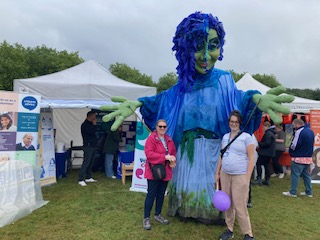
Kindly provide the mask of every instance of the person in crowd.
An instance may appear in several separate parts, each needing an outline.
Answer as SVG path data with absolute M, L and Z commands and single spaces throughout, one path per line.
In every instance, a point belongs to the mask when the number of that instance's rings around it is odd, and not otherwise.
M 302 177 L 304 181 L 305 188 L 305 192 L 301 192 L 300 195 L 305 195 L 309 197 L 313 196 L 311 181 L 311 176 L 309 170 L 312 163 L 312 159 L 314 143 L 314 133 L 309 127 L 304 125 L 304 121 L 301 119 L 294 119 L 292 123 L 294 130 L 295 130 L 292 142 L 289 149 L 289 153 L 291 158 L 291 186 L 289 192 L 283 192 L 283 195 L 291 197 L 297 197 L 297 193 L 300 177 Z
M 172 168 L 174 168 L 176 164 L 176 148 L 172 139 L 166 134 L 167 128 L 167 122 L 163 119 L 159 119 L 156 124 L 156 130 L 147 138 L 145 146 L 146 161 L 144 177 L 147 179 L 147 193 L 144 205 L 144 213 L 143 226 L 146 231 L 151 229 L 150 215 L 153 205 L 155 199 L 156 202 L 154 219 L 159 222 L 163 224 L 167 224 L 170 222 L 162 216 L 161 213 L 164 200 L 165 192 L 169 181 L 172 177 Z M 151 167 L 156 164 L 164 164 L 165 166 L 166 177 L 163 179 L 155 180 L 152 173 Z
M 13 121 L 11 115 L 7 113 L 4 113 L 0 115 L 0 131 L 17 131 L 17 128 L 14 124 L 13 126 Z
M 106 141 L 106 139 L 108 135 L 108 131 L 104 131 L 106 132 L 102 133 L 98 141 L 94 163 L 92 168 L 92 172 L 96 172 L 99 171 L 104 173 L 105 171 L 105 154 L 101 153 L 103 152 L 103 148 Z
M 83 162 L 79 171 L 78 180 L 79 185 L 83 186 L 87 186 L 86 182 L 87 183 L 95 182 L 98 180 L 93 179 L 92 176 L 92 168 L 94 161 L 95 157 L 96 149 L 98 142 L 96 135 L 97 126 L 96 125 L 96 112 L 92 111 L 89 111 L 85 120 L 82 124 L 81 127 L 81 133 L 83 140 L 83 146 L 84 158 Z
M 274 157 L 275 155 L 275 133 L 276 135 L 275 127 L 273 124 L 271 127 L 271 123 L 267 121 L 266 120 L 263 124 L 263 128 L 264 134 L 261 140 L 258 144 L 258 159 L 256 164 L 257 172 L 257 177 L 253 184 L 256 185 L 263 185 L 261 184 L 268 186 L 270 185 L 270 159 Z M 262 181 L 262 165 L 264 166 L 265 172 L 265 179 L 266 180 Z
M 312 170 L 311 175 L 311 179 L 314 180 L 320 180 L 320 148 L 319 148 L 314 151 L 312 159 L 313 159 L 314 167 Z
M 279 163 L 279 161 L 280 157 L 285 150 L 285 146 L 286 134 L 283 130 L 283 126 L 279 124 L 278 124 L 276 125 L 275 126 L 276 133 L 275 136 L 275 151 L 276 149 L 275 155 L 272 159 L 272 161 L 274 172 L 271 176 L 271 177 L 275 177 L 278 176 L 281 180 L 284 176 L 284 173 L 283 168 Z
M 32 144 L 32 142 L 34 138 L 32 134 L 30 133 L 26 133 L 23 137 L 22 142 L 21 142 L 17 144 L 16 145 L 16 151 L 33 150 L 35 150 L 35 148 Z
M 167 134 L 173 139 L 177 148 L 177 167 L 173 169 L 173 176 L 170 184 L 168 214 L 172 216 L 177 216 L 184 220 L 194 219 L 202 223 L 219 225 L 224 224 L 224 220 L 220 218 L 220 212 L 212 206 L 212 198 L 215 192 L 214 185 L 214 176 L 220 153 L 221 139 L 229 130 L 228 117 L 232 110 L 237 109 L 242 113 L 244 123 L 248 123 L 245 131 L 252 134 L 259 126 L 261 122 L 261 112 L 269 112 L 274 122 L 281 122 L 282 118 L 276 113 L 279 111 L 289 113 L 290 109 L 280 104 L 284 102 L 292 102 L 293 96 L 283 95 L 277 96 L 286 90 L 281 86 L 272 89 L 262 96 L 258 91 L 252 90 L 245 92 L 238 90 L 231 73 L 214 67 L 216 62 L 223 59 L 225 32 L 222 22 L 211 14 L 196 12 L 184 18 L 177 27 L 173 42 L 173 50 L 178 61 L 177 71 L 178 75 L 178 83 L 167 90 L 153 96 L 140 97 L 137 101 L 131 101 L 119 96 L 113 97 L 112 100 L 121 104 L 100 106 L 101 111 L 114 111 L 104 116 L 102 121 L 110 121 L 117 117 L 110 130 L 115 131 L 125 118 L 131 115 L 139 107 L 145 123 L 151 130 L 156 129 L 156 120 L 166 118 L 168 125 Z
M 255 147 L 253 138 L 250 134 L 243 132 L 233 141 L 219 160 L 215 176 L 217 184 L 220 180 L 222 190 L 230 196 L 231 204 L 230 208 L 225 213 L 225 221 L 227 225 L 227 230 L 220 236 L 220 240 L 227 240 L 234 237 L 233 231 L 234 231 L 235 218 L 237 217 L 237 221 L 244 236 L 245 240 L 250 239 L 254 239 L 252 233 L 251 224 L 247 208 L 248 192 L 252 173 L 254 166 L 254 149 Z M 239 111 L 235 110 L 230 113 L 229 124 L 231 131 L 223 136 L 221 146 L 222 149 L 239 134 L 242 121 L 241 115 Z
M 118 131 L 110 131 L 107 136 L 103 147 L 102 153 L 105 154 L 105 175 L 110 178 L 115 179 L 116 179 L 116 177 L 113 168 L 113 161 L 115 157 L 116 157 L 118 152 L 119 144 L 122 140 L 121 134 L 122 132 L 122 125 L 120 125 L 117 130 Z

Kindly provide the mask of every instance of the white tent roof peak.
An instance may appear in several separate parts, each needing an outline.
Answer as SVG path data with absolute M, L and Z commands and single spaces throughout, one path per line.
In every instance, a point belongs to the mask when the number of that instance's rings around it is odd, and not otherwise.
M 87 61 L 75 66 L 56 73 L 46 75 L 33 78 L 14 80 L 14 91 L 18 92 L 25 88 L 31 93 L 41 95 L 44 99 L 87 100 L 109 100 L 114 96 L 123 96 L 132 101 L 143 96 L 150 96 L 156 94 L 156 89 L 153 87 L 149 87 L 136 84 L 123 80 L 113 75 L 99 64 L 93 60 L 89 60 Z
M 270 91 L 270 87 L 267 86 L 261 83 L 255 79 L 248 73 L 246 73 L 236 84 L 238 88 L 244 91 L 252 90 L 256 90 L 260 91 L 260 93 L 264 95 L 269 89 Z

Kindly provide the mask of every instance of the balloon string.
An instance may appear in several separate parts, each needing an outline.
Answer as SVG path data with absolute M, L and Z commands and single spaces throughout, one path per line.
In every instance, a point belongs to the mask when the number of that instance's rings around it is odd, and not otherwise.
M 219 179 L 216 183 L 216 191 L 219 191 Z

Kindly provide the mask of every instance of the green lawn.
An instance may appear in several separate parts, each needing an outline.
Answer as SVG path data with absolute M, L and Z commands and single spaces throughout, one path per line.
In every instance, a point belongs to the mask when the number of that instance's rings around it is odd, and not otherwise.
M 145 231 L 142 227 L 143 209 L 145 194 L 128 191 L 132 180 L 127 177 L 126 185 L 122 185 L 120 180 L 106 179 L 102 173 L 95 173 L 94 176 L 99 182 L 90 184 L 86 187 L 82 187 L 77 184 L 77 170 L 73 170 L 66 178 L 59 179 L 57 184 L 50 186 L 43 187 L 43 199 L 49 201 L 49 203 L 20 220 L 4 227 L 0 228 L 0 240 L 68 239 L 103 240 L 146 239 L 164 240 L 179 239 L 191 239 L 195 240 L 210 239 L 216 239 L 226 228 L 221 226 L 205 225 L 193 221 L 185 223 L 176 218 L 168 217 L 170 225 L 162 225 L 154 222 L 152 217 L 152 231 Z M 310 198 L 305 197 L 291 198 L 282 196 L 282 191 L 289 191 L 290 177 L 286 175 L 284 179 L 272 178 L 270 187 L 262 186 L 253 186 L 253 208 L 249 210 L 255 239 L 266 240 L 270 239 L 283 240 L 320 239 L 319 232 L 319 216 L 320 202 L 318 198 L 320 194 L 319 185 L 313 185 L 314 197 Z M 236 225 L 235 230 L 235 240 L 244 238 Z M 167 213 L 167 197 L 164 204 L 163 215 Z M 304 191 L 302 179 L 298 191 Z

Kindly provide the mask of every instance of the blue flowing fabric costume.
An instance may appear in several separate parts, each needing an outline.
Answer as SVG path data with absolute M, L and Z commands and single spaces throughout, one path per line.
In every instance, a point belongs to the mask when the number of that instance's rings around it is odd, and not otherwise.
M 158 119 L 166 119 L 168 127 L 167 134 L 173 138 L 177 148 L 177 166 L 173 170 L 173 178 L 171 182 L 169 193 L 169 215 L 173 216 L 178 215 L 185 218 L 189 217 L 210 220 L 218 219 L 219 211 L 214 208 L 212 203 L 212 199 L 215 192 L 215 182 L 214 178 L 220 152 L 220 144 L 223 135 L 230 131 L 228 120 L 229 115 L 231 111 L 237 109 L 242 113 L 243 118 L 242 127 L 247 121 L 255 105 L 251 97 L 259 91 L 250 91 L 244 92 L 237 89 L 232 75 L 228 72 L 213 68 L 206 74 L 199 74 L 194 77 L 194 83 L 190 92 L 181 92 L 180 81 L 171 88 L 155 96 L 139 98 L 143 105 L 140 110 L 145 122 L 150 129 L 155 129 L 155 124 Z M 251 134 L 258 128 L 261 120 L 261 111 L 257 109 L 254 113 L 245 131 Z M 187 153 L 189 145 L 188 141 L 193 141 L 194 151 L 193 160 Z M 189 132 L 194 132 L 194 138 L 186 141 L 183 135 Z M 211 134 L 202 135 L 203 131 Z

